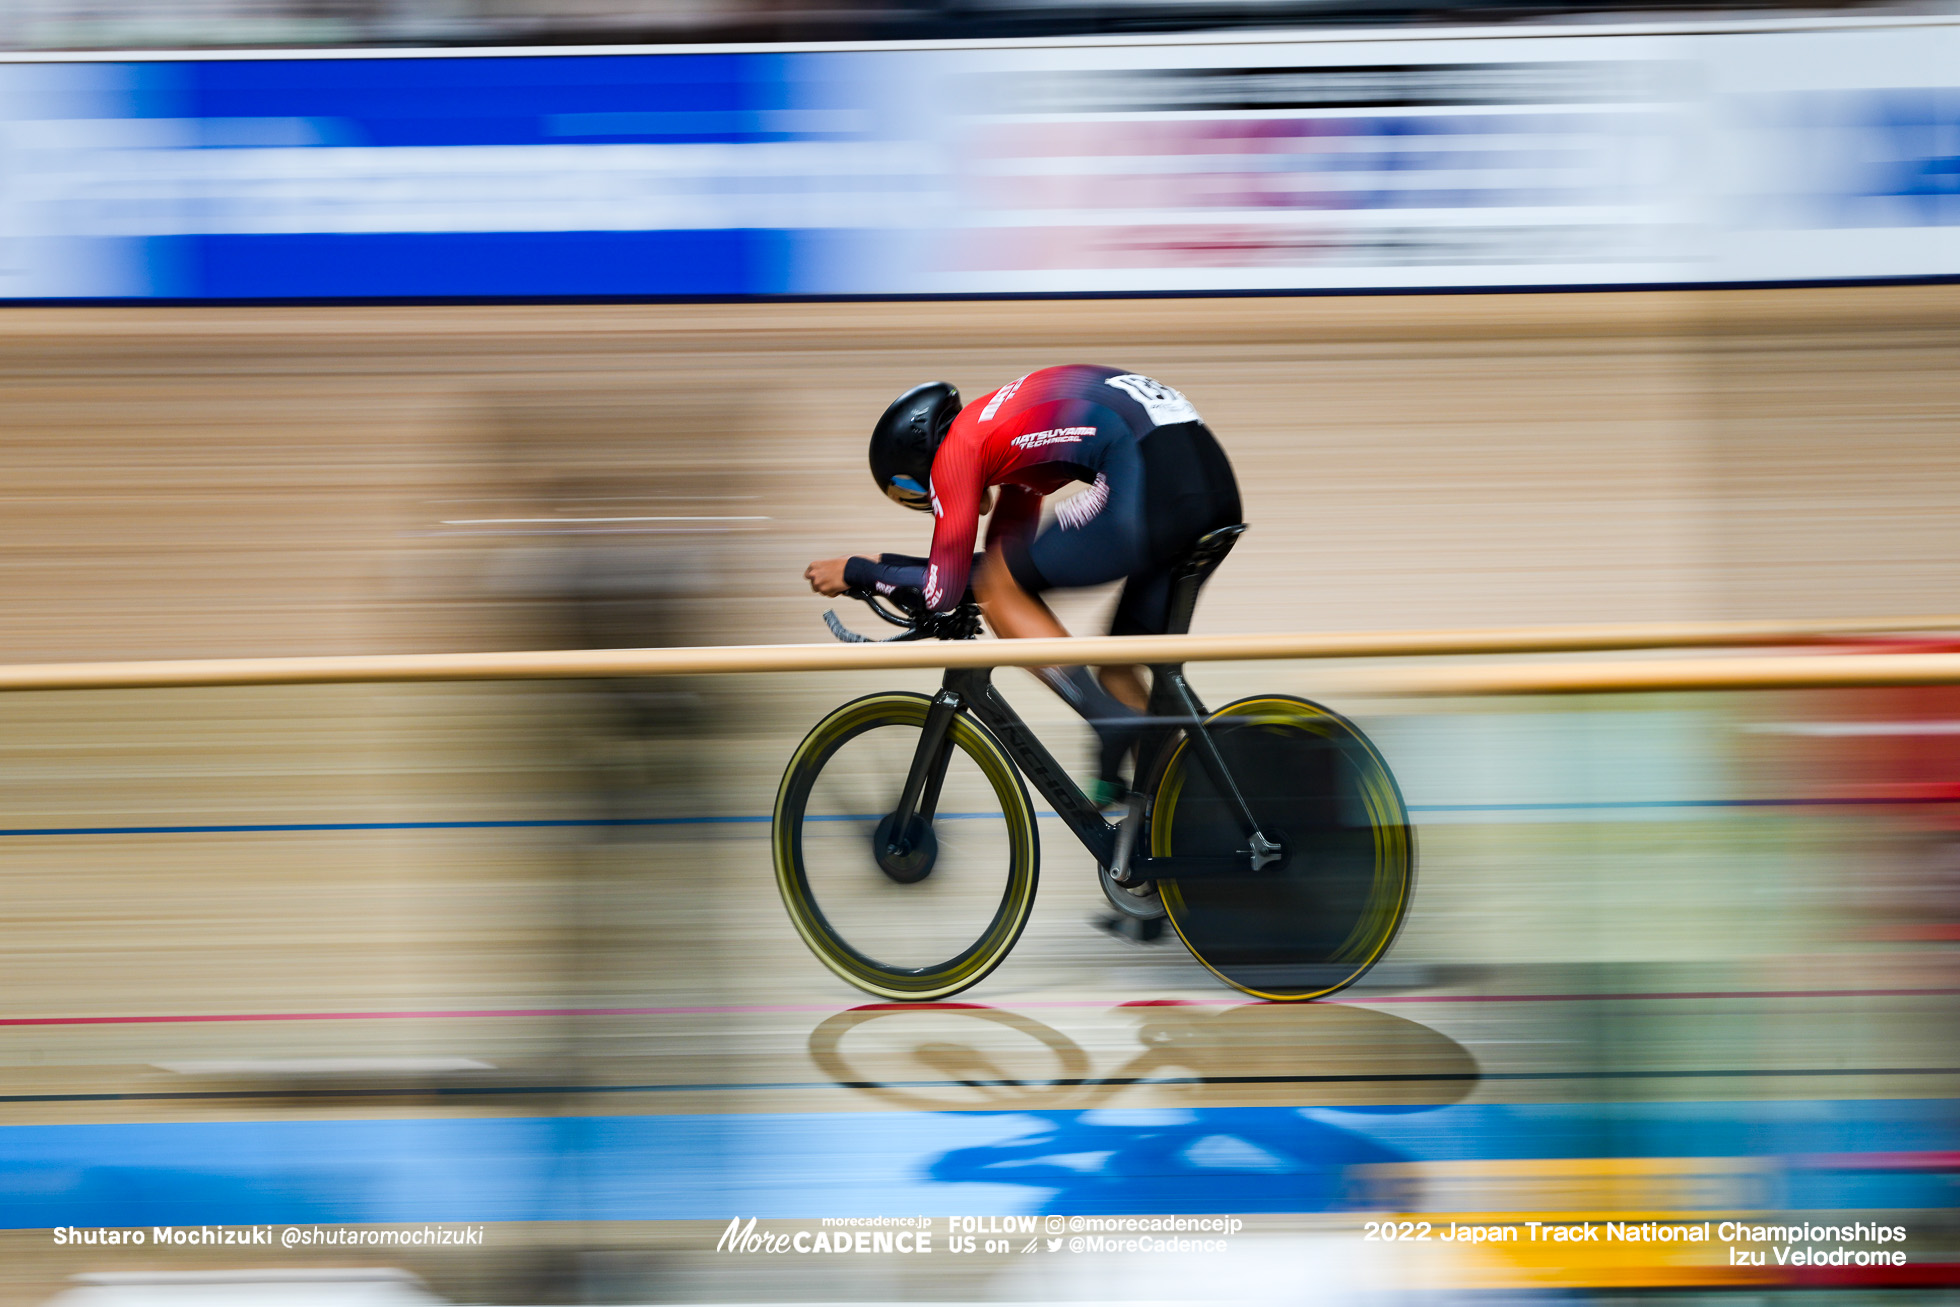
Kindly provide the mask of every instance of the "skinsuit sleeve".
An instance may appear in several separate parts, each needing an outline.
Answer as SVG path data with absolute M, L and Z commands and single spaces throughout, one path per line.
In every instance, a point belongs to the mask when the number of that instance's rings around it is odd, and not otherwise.
M 877 589 L 884 594 L 905 586 L 919 589 L 928 608 L 936 612 L 950 611 L 964 598 L 973 566 L 981 497 L 984 489 L 979 457 L 966 446 L 946 443 L 932 467 L 932 507 L 935 523 L 931 552 L 923 567 L 901 556 L 883 555 L 876 561 L 854 557 L 845 567 L 845 583 L 854 588 Z

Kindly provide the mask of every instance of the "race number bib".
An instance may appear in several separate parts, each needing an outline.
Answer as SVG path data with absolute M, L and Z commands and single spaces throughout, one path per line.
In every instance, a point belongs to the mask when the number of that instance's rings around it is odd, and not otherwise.
M 1125 374 L 1105 379 L 1106 383 L 1125 392 L 1142 405 L 1154 424 L 1159 426 L 1200 421 L 1199 415 L 1193 405 L 1179 392 L 1148 377 L 1137 374 Z

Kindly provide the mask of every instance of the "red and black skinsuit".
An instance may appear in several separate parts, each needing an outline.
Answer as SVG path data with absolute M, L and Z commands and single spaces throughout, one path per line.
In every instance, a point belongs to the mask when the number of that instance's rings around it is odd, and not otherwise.
M 1012 575 L 1030 594 L 1128 579 L 1111 625 L 1111 634 L 1158 633 L 1166 624 L 1172 567 L 1205 532 L 1241 521 L 1238 492 L 1229 461 L 1183 395 L 1147 377 L 1110 367 L 1071 364 L 1035 371 L 967 405 L 958 414 L 935 455 L 930 480 L 935 527 L 929 559 L 887 554 L 878 559 L 852 558 L 845 569 L 846 585 L 888 593 L 912 586 L 935 612 L 953 609 L 967 591 L 982 499 L 988 486 L 1001 487 L 985 542 L 1001 548 Z M 1043 497 L 1074 481 L 1090 487 L 1060 504 L 1048 528 L 1039 530 Z

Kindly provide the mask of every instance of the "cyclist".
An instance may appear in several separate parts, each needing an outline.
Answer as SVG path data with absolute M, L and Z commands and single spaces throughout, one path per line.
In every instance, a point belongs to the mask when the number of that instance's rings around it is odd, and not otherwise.
M 942 381 L 913 387 L 892 403 L 878 421 L 870 443 L 870 469 L 881 491 L 905 507 L 935 514 L 931 555 L 832 558 L 811 563 L 804 574 L 814 591 L 831 597 L 856 588 L 890 595 L 912 588 L 933 611 L 950 611 L 972 590 L 990 627 L 1003 639 L 1068 636 L 1041 597 L 1046 591 L 1126 581 L 1110 626 L 1111 635 L 1164 633 L 1175 565 L 1206 532 L 1242 521 L 1236 478 L 1220 445 L 1183 394 L 1148 377 L 1111 367 L 1068 365 L 1034 371 L 963 407 L 956 387 Z M 1079 667 L 1035 669 L 1037 674 L 1096 729 L 1100 742 L 1098 800 L 1114 803 L 1124 792 L 1120 765 L 1134 742 L 1148 696 L 1135 667 L 1104 667 L 1097 678 Z M 1074 482 L 1088 487 L 1059 503 L 1048 526 L 1040 525 L 1043 498 Z M 979 517 L 992 511 L 983 554 L 973 554 Z

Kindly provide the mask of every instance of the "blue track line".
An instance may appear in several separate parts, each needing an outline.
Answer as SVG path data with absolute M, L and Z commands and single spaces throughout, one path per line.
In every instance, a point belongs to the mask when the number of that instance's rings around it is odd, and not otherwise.
M 502 819 L 434 821 L 229 824 L 162 826 L 0 828 L 0 837 L 31 837 L 186 834 L 346 832 L 470 829 L 663 827 L 667 826 L 768 824 L 772 819 L 767 815 L 636 818 Z M 807 821 L 822 822 L 876 821 L 881 814 L 840 814 L 806 817 Z M 936 814 L 940 820 L 998 817 L 998 812 L 957 812 Z
M 769 814 L 623 818 L 516 819 L 348 822 L 323 822 L 71 827 L 0 828 L 0 838 L 265 833 L 327 833 L 438 830 L 627 828 L 769 824 Z M 1895 806 L 1952 801 L 1942 798 L 1768 798 L 1760 799 L 1696 799 L 1517 803 L 1409 804 L 1410 814 L 1742 809 L 1769 808 Z M 874 821 L 879 814 L 840 814 L 806 818 L 812 821 Z M 1000 815 L 988 812 L 938 813 L 939 820 L 988 818 Z M 1053 812 L 1041 811 L 1039 818 L 1054 818 Z

